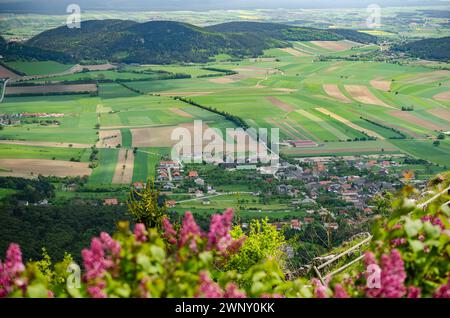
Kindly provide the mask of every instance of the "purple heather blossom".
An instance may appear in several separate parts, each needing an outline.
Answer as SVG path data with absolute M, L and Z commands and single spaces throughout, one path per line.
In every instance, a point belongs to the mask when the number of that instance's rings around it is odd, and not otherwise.
M 142 243 L 148 241 L 146 229 L 144 224 L 140 223 L 135 225 L 134 232 L 135 240 L 138 242 Z

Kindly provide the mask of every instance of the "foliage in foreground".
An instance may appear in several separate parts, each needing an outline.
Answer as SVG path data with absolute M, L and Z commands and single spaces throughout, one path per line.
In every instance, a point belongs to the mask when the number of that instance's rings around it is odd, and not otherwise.
M 450 209 L 448 205 L 449 196 L 444 194 L 423 208 L 415 204 L 419 193 L 407 185 L 394 205 L 390 218 L 380 219 L 373 232 L 374 238 L 372 246 L 365 256 L 365 263 L 351 271 L 327 281 L 325 286 L 317 278 L 310 281 L 303 279 L 287 280 L 283 272 L 282 253 L 278 254 L 273 250 L 282 249 L 283 241 L 270 245 L 267 240 L 278 240 L 270 225 L 253 223 L 253 231 L 246 235 L 238 228 L 232 228 L 233 213 L 230 209 L 221 215 L 213 215 L 208 232 L 203 232 L 195 221 L 191 213 L 187 212 L 180 226 L 173 226 L 167 218 L 163 218 L 160 230 L 147 228 L 141 223 L 136 225 L 132 234 L 127 223 L 120 223 L 118 232 L 112 237 L 105 233 L 92 240 L 91 246 L 83 251 L 84 270 L 78 287 L 76 271 L 67 272 L 67 268 L 76 269 L 68 256 L 63 262 L 53 266 L 47 258 L 40 262 L 23 263 L 19 246 L 12 243 L 7 252 L 5 261 L 0 263 L 0 297 L 212 297 L 216 298 L 263 297 L 368 297 L 372 298 L 423 297 L 450 297 Z M 448 176 L 435 179 L 427 195 L 432 196 L 446 188 L 449 182 Z

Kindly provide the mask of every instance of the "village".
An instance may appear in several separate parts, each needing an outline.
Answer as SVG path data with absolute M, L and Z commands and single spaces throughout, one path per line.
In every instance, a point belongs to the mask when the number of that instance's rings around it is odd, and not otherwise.
M 267 167 L 249 163 L 193 164 L 183 165 L 173 161 L 161 161 L 156 170 L 155 182 L 162 191 L 168 211 L 192 210 L 200 212 L 210 210 L 220 211 L 223 203 L 221 197 L 232 197 L 241 198 L 234 201 L 228 200 L 230 207 L 241 210 L 257 217 L 269 216 L 270 221 L 280 230 L 286 226 L 299 231 L 309 225 L 315 223 L 327 230 L 336 231 L 344 224 L 349 227 L 358 228 L 368 223 L 380 213 L 374 203 L 374 198 L 379 194 L 394 193 L 407 182 L 414 183 L 417 188 L 425 187 L 425 182 L 415 179 L 413 175 L 405 179 L 404 157 L 387 155 L 383 156 L 314 157 L 298 159 L 294 164 L 282 160 L 275 174 L 266 174 Z M 112 206 L 126 204 L 117 198 L 109 198 L 104 200 L 103 204 Z M 135 182 L 132 186 L 138 191 L 144 189 L 145 182 Z M 235 189 L 231 187 L 223 188 L 222 184 L 235 184 Z M 245 221 L 243 227 L 249 226 Z

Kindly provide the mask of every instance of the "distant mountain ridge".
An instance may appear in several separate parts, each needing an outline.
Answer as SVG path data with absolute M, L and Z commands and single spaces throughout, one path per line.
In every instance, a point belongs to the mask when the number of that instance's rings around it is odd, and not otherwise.
M 168 21 L 153 21 L 142 23 L 120 20 L 93 20 L 83 22 L 80 29 L 70 29 L 65 26 L 43 32 L 26 42 L 27 46 L 53 51 L 69 56 L 74 60 L 93 59 L 108 60 L 114 62 L 165 64 L 179 62 L 207 62 L 215 55 L 224 53 L 235 57 L 256 56 L 261 54 L 265 49 L 290 46 L 288 41 L 337 40 L 349 39 L 354 41 L 358 40 L 359 32 L 349 30 L 347 35 L 338 31 L 295 27 L 280 24 L 240 22 L 230 23 L 203 28 L 185 23 Z M 376 42 L 376 37 L 361 35 L 360 41 L 365 42 L 372 40 Z

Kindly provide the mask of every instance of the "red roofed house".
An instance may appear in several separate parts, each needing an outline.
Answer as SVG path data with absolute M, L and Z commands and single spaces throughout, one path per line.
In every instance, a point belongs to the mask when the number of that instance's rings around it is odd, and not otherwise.
M 310 224 L 314 222 L 314 218 L 312 218 L 306 217 L 305 219 L 304 217 L 304 221 L 306 224 Z
M 114 198 L 108 198 L 110 199 L 105 199 L 103 205 L 106 206 L 115 206 L 119 205 L 119 203 L 118 199 Z
M 167 202 L 166 200 L 166 205 L 168 208 L 172 208 L 176 206 L 176 201 L 172 200 L 168 200 Z
M 295 220 L 291 220 L 291 229 L 297 230 L 301 230 L 301 222 L 299 220 L 293 219 Z
M 198 178 L 198 172 L 196 171 L 189 171 L 189 178 Z

